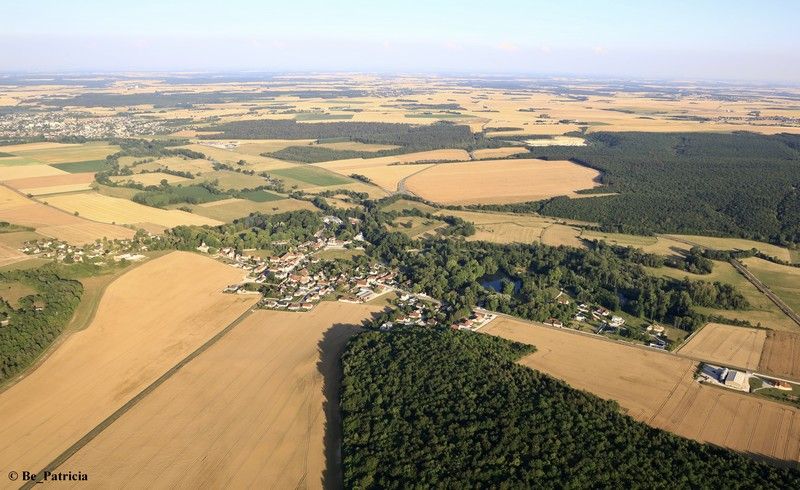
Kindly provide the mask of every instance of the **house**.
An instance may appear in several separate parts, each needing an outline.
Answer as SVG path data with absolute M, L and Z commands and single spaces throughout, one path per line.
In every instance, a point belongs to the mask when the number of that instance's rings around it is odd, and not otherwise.
M 550 318 L 543 322 L 547 325 L 555 327 L 562 328 L 563 326 L 563 322 L 558 319 L 554 318 Z
M 625 322 L 624 318 L 623 318 L 619 316 L 612 316 L 611 320 L 609 321 L 609 325 L 616 328 L 621 327 Z

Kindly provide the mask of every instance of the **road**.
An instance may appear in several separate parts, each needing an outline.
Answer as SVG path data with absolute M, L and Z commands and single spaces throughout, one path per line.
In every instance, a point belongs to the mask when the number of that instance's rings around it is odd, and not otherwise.
M 785 302 L 772 292 L 769 288 L 747 269 L 747 267 L 736 259 L 731 259 L 730 262 L 733 267 L 753 284 L 760 291 L 764 294 L 780 309 L 800 327 L 800 316 L 789 307 Z

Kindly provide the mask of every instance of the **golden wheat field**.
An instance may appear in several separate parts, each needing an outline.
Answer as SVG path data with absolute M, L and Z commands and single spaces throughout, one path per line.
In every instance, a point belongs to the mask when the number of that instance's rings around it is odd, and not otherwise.
M 109 285 L 100 301 L 96 314 L 87 328 L 73 334 L 57 347 L 41 365 L 0 394 L 0 458 L 8 468 L 27 468 L 37 472 L 109 415 L 180 360 L 239 316 L 256 300 L 252 298 L 221 293 L 224 286 L 241 278 L 241 271 L 196 254 L 175 252 L 151 261 L 129 271 Z
M 764 400 L 728 390 L 698 384 L 693 378 L 696 363 L 688 359 L 660 351 L 618 343 L 572 331 L 550 328 L 507 318 L 500 318 L 483 328 L 481 332 L 537 346 L 537 352 L 523 358 L 520 363 L 566 381 L 572 386 L 618 402 L 625 412 L 638 420 L 688 438 L 795 464 L 800 461 L 800 410 L 790 406 Z
M 684 344 L 678 351 L 681 355 L 726 366 L 743 368 L 754 370 L 758 368 L 767 335 L 767 331 L 763 329 L 756 329 L 713 323 L 709 323 L 691 337 L 688 343 Z
M 310 312 L 300 313 L 257 310 L 201 355 L 192 361 L 65 463 L 62 468 L 87 472 L 108 486 L 129 485 L 150 488 L 256 486 L 269 482 L 277 488 L 323 488 L 323 471 L 329 486 L 338 480 L 337 453 L 340 437 L 336 396 L 340 373 L 339 356 L 347 340 L 378 307 L 323 301 Z
M 530 160 L 498 160 L 445 164 L 439 164 L 413 175 L 406 180 L 408 190 L 419 196 L 432 201 L 448 204 L 507 203 L 530 201 L 563 195 L 573 195 L 575 191 L 594 187 L 599 173 L 595 170 L 566 161 Z
M 102 238 L 115 239 L 133 238 L 134 231 L 125 227 L 104 223 L 97 223 L 68 213 L 64 211 L 27 198 L 19 193 L 4 186 L 0 186 L 0 220 L 15 224 L 34 228 L 42 235 L 76 244 L 90 243 Z
M 80 216 L 96 221 L 107 223 L 129 224 L 150 223 L 166 227 L 173 227 L 181 225 L 217 225 L 222 223 L 219 221 L 179 210 L 165 210 L 142 205 L 129 200 L 111 197 L 96 193 L 79 193 L 53 196 L 49 196 L 45 199 L 50 205 L 70 213 L 76 213 Z
M 796 380 L 800 380 L 800 333 L 796 332 L 778 331 L 768 331 L 766 340 L 758 368 L 765 373 L 781 377 L 788 377 Z

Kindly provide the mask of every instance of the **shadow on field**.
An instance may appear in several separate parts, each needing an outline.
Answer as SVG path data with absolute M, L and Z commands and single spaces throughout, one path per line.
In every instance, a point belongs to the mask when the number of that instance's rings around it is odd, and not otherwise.
M 335 324 L 324 333 L 322 338 L 318 343 L 319 357 L 317 368 L 323 379 L 323 411 L 325 416 L 324 435 L 325 467 L 322 476 L 322 488 L 327 489 L 339 489 L 343 486 L 341 462 L 342 422 L 339 401 L 342 376 L 341 355 L 350 337 L 361 330 L 358 325 L 346 324 Z
M 318 344 L 319 358 L 317 368 L 323 379 L 323 411 L 325 415 L 324 438 L 325 466 L 321 481 L 323 489 L 343 489 L 343 480 L 341 450 L 342 440 L 342 423 L 340 405 L 340 399 L 342 376 L 341 356 L 350 337 L 363 330 L 362 326 L 351 324 L 334 324 L 323 335 Z M 378 313 L 373 313 L 372 318 L 378 317 Z

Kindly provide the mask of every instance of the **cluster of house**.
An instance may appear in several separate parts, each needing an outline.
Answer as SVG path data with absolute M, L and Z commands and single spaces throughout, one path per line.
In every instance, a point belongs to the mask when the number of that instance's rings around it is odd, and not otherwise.
M 118 262 L 122 260 L 135 261 L 143 260 L 145 256 L 137 252 L 147 251 L 147 247 L 143 245 L 136 245 L 129 240 L 100 241 L 81 246 L 72 245 L 62 241 L 54 240 L 38 240 L 24 243 L 20 250 L 25 254 L 67 263 L 84 262 L 100 265 L 111 260 Z
M 169 127 L 165 121 L 125 115 L 92 117 L 88 118 L 81 114 L 66 112 L 47 111 L 43 112 L 14 112 L 0 116 L 0 136 L 11 138 L 35 137 L 56 138 L 75 136 L 80 136 L 92 139 L 115 137 L 126 137 L 149 134 L 160 134 L 168 131 Z
M 498 316 L 483 310 L 474 310 L 469 317 L 463 318 L 455 322 L 451 326 L 452 329 L 465 330 L 476 331 L 490 322 Z
M 342 249 L 353 242 L 340 240 L 333 237 L 325 238 L 320 230 L 312 240 L 302 243 L 281 255 L 264 258 L 238 253 L 233 248 L 222 248 L 215 256 L 247 272 L 242 282 L 228 286 L 223 290 L 228 293 L 253 294 L 259 290 L 260 285 L 269 282 L 269 286 L 258 306 L 270 309 L 297 311 L 308 311 L 324 298 L 338 291 L 343 293 L 340 301 L 359 303 L 367 302 L 392 290 L 397 285 L 394 281 L 395 273 L 378 264 L 374 264 L 367 270 L 357 270 L 351 274 L 340 273 L 331 277 L 323 270 L 316 270 L 313 265 L 321 262 L 316 253 L 323 250 Z M 200 244 L 199 251 L 208 253 L 209 249 L 205 244 Z

